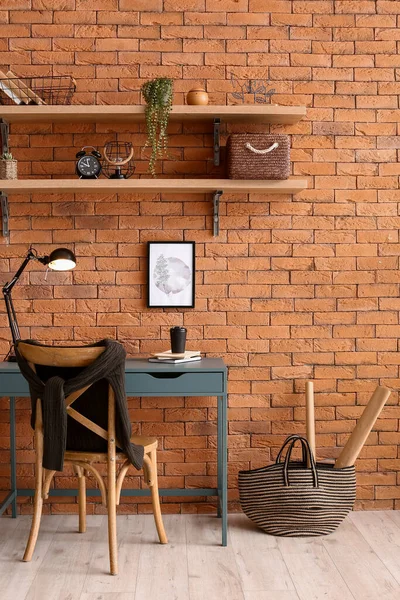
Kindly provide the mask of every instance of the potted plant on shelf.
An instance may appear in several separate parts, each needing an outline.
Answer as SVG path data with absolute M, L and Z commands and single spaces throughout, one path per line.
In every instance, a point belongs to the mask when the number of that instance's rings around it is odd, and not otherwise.
M 0 179 L 2 180 L 17 179 L 17 160 L 14 159 L 12 153 L 8 152 L 4 152 L 0 157 Z
M 166 155 L 168 147 L 167 127 L 172 106 L 173 86 L 173 81 L 169 78 L 158 78 L 147 82 L 142 85 L 141 90 L 146 103 L 145 116 L 148 137 L 145 144 L 144 148 L 151 147 L 151 155 L 149 161 L 149 171 L 154 178 L 156 176 L 155 165 L 157 161 Z

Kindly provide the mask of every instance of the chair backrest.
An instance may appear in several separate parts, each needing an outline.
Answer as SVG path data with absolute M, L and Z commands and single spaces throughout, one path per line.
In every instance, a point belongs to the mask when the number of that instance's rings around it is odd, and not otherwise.
M 37 345 L 23 342 L 18 342 L 18 352 L 29 364 L 32 369 L 36 372 L 38 367 L 53 367 L 55 373 L 59 369 L 69 369 L 84 368 L 88 366 L 92 363 L 104 352 L 105 348 L 101 346 L 91 347 L 58 347 Z M 73 392 L 65 398 L 65 402 L 67 415 L 83 426 L 102 438 L 107 441 L 111 438 L 115 438 L 115 401 L 112 387 L 108 384 L 108 425 L 107 429 L 96 423 L 82 413 L 83 405 L 79 406 L 80 412 L 71 406 L 79 398 L 92 386 L 90 385 Z M 71 448 L 77 450 L 79 448 Z
M 83 367 L 87 366 L 93 362 L 103 353 L 105 348 L 100 346 L 94 347 L 57 347 L 36 345 L 19 341 L 18 346 L 18 352 L 32 365 L 38 365 L 60 367 Z

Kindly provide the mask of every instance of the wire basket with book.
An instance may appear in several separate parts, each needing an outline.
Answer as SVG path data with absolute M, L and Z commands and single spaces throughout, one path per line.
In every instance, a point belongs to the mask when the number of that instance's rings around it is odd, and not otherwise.
M 0 104 L 5 105 L 69 105 L 76 88 L 76 81 L 70 76 L 52 76 L 30 77 L 19 77 L 11 71 L 4 72 L 0 70 Z

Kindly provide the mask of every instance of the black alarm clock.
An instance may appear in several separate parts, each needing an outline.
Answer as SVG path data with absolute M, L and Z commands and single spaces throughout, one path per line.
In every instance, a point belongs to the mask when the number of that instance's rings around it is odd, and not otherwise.
M 82 179 L 94 179 L 98 178 L 100 174 L 102 169 L 100 161 L 101 153 L 96 150 L 93 146 L 85 146 L 76 155 L 77 160 L 76 167 L 76 174 Z M 92 149 L 89 154 L 86 149 Z

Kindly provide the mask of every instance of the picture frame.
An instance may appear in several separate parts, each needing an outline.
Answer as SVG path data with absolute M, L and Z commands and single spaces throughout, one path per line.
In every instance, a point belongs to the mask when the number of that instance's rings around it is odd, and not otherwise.
M 147 304 L 148 308 L 194 308 L 195 304 L 195 242 L 179 241 L 175 242 L 165 241 L 148 242 L 148 293 Z

